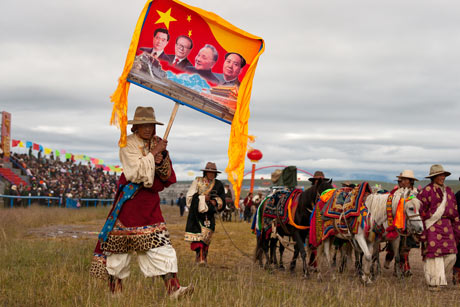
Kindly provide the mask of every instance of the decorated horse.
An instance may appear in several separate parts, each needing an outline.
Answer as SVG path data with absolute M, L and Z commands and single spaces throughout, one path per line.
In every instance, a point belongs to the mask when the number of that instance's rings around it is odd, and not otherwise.
M 317 184 L 304 192 L 299 189 L 286 189 L 276 190 L 266 198 L 261 204 L 254 219 L 254 228 L 257 234 L 256 260 L 261 264 L 265 256 L 266 265 L 277 265 L 276 254 L 275 255 L 277 242 L 280 242 L 280 268 L 283 268 L 283 253 L 288 244 L 285 237 L 289 237 L 293 239 L 294 245 L 294 254 L 290 264 L 290 269 L 293 271 L 296 265 L 296 259 L 300 253 L 302 260 L 303 273 L 306 277 L 309 273 L 307 262 L 307 252 L 305 249 L 305 244 L 309 231 L 312 205 L 324 190 L 332 188 L 331 181 L 321 181 Z
M 330 251 L 331 244 L 334 238 L 347 239 L 355 250 L 363 253 L 362 262 L 362 282 L 367 283 L 372 283 L 371 272 L 373 260 L 378 257 L 380 241 L 391 238 L 394 250 L 399 250 L 399 234 L 388 227 L 386 209 L 391 210 L 395 214 L 399 209 L 399 215 L 408 229 L 413 232 L 420 232 L 424 229 L 418 213 L 419 203 L 412 197 L 410 189 L 402 189 L 390 198 L 388 194 L 372 194 L 367 182 L 363 182 L 353 189 L 345 188 L 327 191 L 321 195 L 320 200 L 316 205 L 312 223 L 312 229 L 310 233 L 310 242 L 317 246 L 321 244 L 328 266 L 331 262 Z M 399 253 L 394 260 L 399 263 Z M 391 231 L 391 235 L 386 234 L 385 230 Z
M 381 271 L 379 259 L 380 242 L 388 242 L 391 246 L 393 251 L 395 251 L 395 275 L 402 278 L 400 247 L 403 238 L 411 236 L 417 238 L 423 232 L 423 224 L 419 214 L 420 202 L 416 197 L 417 189 L 401 188 L 392 193 L 378 194 L 373 194 L 368 197 L 366 201 L 366 206 L 369 211 L 368 223 L 369 228 L 368 245 L 373 244 L 373 259 L 371 271 L 377 274 Z

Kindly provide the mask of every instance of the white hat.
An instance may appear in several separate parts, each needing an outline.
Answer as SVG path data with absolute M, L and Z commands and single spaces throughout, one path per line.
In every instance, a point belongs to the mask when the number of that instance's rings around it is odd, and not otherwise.
M 418 181 L 417 177 L 416 179 L 412 170 L 403 170 L 403 172 L 401 172 L 399 176 L 396 177 L 399 178 L 403 178 L 414 179 L 412 180 Z
M 451 173 L 444 170 L 443 166 L 439 164 L 435 164 L 430 167 L 430 171 L 429 175 L 424 178 L 430 178 L 441 174 L 445 174 L 446 176 L 446 177 L 451 175 Z

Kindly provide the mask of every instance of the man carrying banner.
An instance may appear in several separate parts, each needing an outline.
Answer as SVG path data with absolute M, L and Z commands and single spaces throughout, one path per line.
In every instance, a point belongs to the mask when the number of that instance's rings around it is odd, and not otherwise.
M 116 293 L 122 291 L 122 280 L 130 275 L 129 264 L 134 252 L 136 253 L 141 271 L 147 277 L 162 276 L 170 298 L 178 298 L 193 292 L 193 287 L 181 287 L 176 274 L 178 270 L 176 253 L 170 242 L 170 237 L 161 210 L 159 192 L 177 181 L 167 150 L 167 141 L 162 139 L 155 135 L 157 125 L 164 125 L 155 119 L 153 107 L 138 107 L 135 112 L 134 119 L 127 122 L 132 125 L 132 134 L 127 137 L 127 146 L 120 148 L 120 158 L 123 168 L 123 173 L 119 180 L 119 186 L 113 207 L 100 234 L 94 255 L 90 272 L 93 276 L 101 278 L 108 278 L 111 292 Z
M 197 177 L 193 182 L 186 195 L 186 200 L 189 211 L 186 227 L 185 240 L 191 242 L 191 249 L 196 252 L 196 263 L 202 266 L 207 265 L 207 255 L 213 232 L 215 231 L 215 214 L 222 211 L 225 207 L 225 192 L 223 184 L 216 178 L 217 174 L 222 173 L 216 169 L 216 164 L 212 162 L 208 162 L 203 170 L 203 177 Z

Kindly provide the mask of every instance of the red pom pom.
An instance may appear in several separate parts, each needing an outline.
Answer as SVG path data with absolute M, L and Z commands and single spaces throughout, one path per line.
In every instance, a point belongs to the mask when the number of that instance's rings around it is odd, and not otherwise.
M 385 237 L 386 237 L 387 240 L 394 240 L 398 237 L 398 233 L 395 231 L 390 231 L 392 232 L 388 232 Z

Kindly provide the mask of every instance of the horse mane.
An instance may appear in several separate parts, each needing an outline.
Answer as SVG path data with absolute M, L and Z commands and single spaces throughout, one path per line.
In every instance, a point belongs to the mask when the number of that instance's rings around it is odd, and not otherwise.
M 387 220 L 387 216 L 386 205 L 389 193 L 379 194 L 374 193 L 369 195 L 366 200 L 365 204 L 368 209 L 370 217 L 370 221 L 371 225 L 375 224 L 380 225 L 384 224 Z M 396 190 L 393 196 L 392 203 L 392 211 L 394 215 L 395 213 L 401 197 L 406 198 L 411 195 L 417 195 L 417 189 L 401 188 Z
M 374 225 L 374 223 L 378 225 L 382 225 L 387 219 L 386 204 L 389 193 L 383 194 L 370 194 L 367 198 L 365 204 L 368 209 L 369 214 L 370 218 L 370 225 Z

